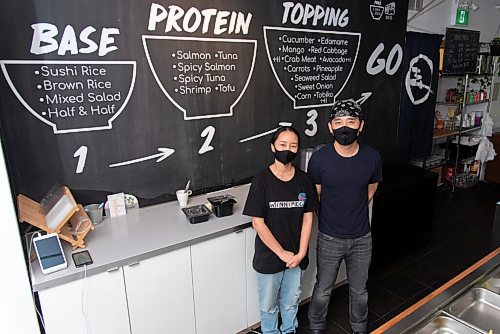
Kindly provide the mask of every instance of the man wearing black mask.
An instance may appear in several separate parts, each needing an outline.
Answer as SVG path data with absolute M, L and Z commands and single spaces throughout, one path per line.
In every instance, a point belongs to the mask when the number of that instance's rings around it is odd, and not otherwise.
M 367 333 L 368 297 L 366 286 L 371 259 L 372 243 L 368 213 L 368 204 L 372 199 L 379 183 L 382 179 L 381 158 L 378 152 L 366 145 L 358 143 L 358 137 L 364 126 L 361 108 L 354 100 L 343 100 L 335 103 L 330 114 L 328 127 L 334 138 L 333 144 L 325 146 L 313 154 L 309 163 L 308 172 L 317 189 L 320 199 L 319 230 L 317 246 L 317 274 L 308 314 L 311 334 L 324 334 L 327 328 L 326 318 L 332 289 L 333 289 L 341 262 L 345 259 L 349 288 L 349 313 L 351 327 L 354 333 Z

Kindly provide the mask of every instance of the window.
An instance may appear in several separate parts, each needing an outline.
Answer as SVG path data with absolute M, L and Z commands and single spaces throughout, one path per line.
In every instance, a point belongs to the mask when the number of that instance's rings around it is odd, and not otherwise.
M 408 9 L 411 10 L 416 11 L 420 11 L 422 9 L 423 5 L 423 0 L 409 0 L 409 5 Z

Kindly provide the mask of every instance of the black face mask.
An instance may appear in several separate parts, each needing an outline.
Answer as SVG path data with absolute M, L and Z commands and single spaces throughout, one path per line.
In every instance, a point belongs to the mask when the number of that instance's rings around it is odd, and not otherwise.
M 358 133 L 359 129 L 354 129 L 347 126 L 343 126 L 343 127 L 333 130 L 333 135 L 335 139 L 339 144 L 344 145 L 349 145 L 353 143 L 358 137 Z
M 287 150 L 279 151 L 275 149 L 274 155 L 276 159 L 277 160 L 285 165 L 289 163 L 294 160 L 298 153 Z

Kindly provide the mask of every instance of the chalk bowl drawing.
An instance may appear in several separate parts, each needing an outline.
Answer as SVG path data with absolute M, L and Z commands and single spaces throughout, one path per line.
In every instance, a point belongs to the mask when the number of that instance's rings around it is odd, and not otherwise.
M 429 57 L 423 54 L 419 54 L 410 61 L 409 68 L 405 78 L 405 87 L 409 98 L 414 105 L 423 104 L 433 92 L 431 85 L 433 76 L 433 62 Z
M 361 33 L 355 33 L 302 29 L 264 26 L 264 32 L 265 44 L 269 62 L 275 77 L 280 86 L 287 96 L 293 101 L 295 109 L 308 108 L 333 105 L 337 97 L 348 82 L 357 58 L 361 37 Z
M 162 92 L 184 115 L 184 120 L 190 120 L 232 116 L 234 108 L 245 92 L 252 76 L 255 62 L 257 45 L 256 40 L 162 36 L 145 36 L 143 38 L 143 45 L 150 68 Z
M 52 127 L 55 134 L 102 130 L 112 129 L 112 123 L 123 111 L 127 104 L 134 88 L 136 73 L 136 61 L 66 61 L 2 60 L 0 64 L 5 78 L 14 94 L 25 109 L 42 122 Z

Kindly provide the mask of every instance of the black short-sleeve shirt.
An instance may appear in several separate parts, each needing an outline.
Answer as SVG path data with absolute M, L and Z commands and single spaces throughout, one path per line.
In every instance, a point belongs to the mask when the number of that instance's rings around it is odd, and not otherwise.
M 267 167 L 265 170 L 254 176 L 252 182 L 243 213 L 248 216 L 264 218 L 265 223 L 273 235 L 284 249 L 295 254 L 299 252 L 303 217 L 304 213 L 316 211 L 319 205 L 315 187 L 304 172 L 296 168 L 293 178 L 289 181 L 281 181 Z M 257 234 L 255 241 L 255 254 L 253 260 L 253 267 L 258 273 L 271 274 L 286 270 L 286 264 L 264 244 Z M 308 264 L 307 254 L 300 264 L 300 269 L 305 270 Z
M 360 144 L 358 152 L 354 157 L 343 157 L 338 154 L 332 145 L 326 145 L 312 155 L 308 165 L 308 173 L 313 183 L 321 185 L 319 225 L 319 231 L 330 236 L 344 239 L 361 237 L 370 231 L 368 211 L 368 185 L 382 181 L 382 161 L 379 153 L 365 144 Z

